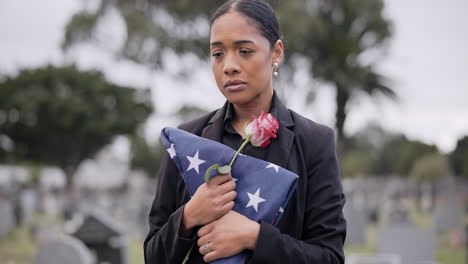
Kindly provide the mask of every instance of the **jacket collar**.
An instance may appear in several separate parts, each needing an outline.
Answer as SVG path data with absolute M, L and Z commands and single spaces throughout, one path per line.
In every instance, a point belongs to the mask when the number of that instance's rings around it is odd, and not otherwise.
M 272 110 L 277 113 L 271 113 L 279 120 L 279 127 L 276 139 L 272 139 L 270 145 L 268 146 L 267 159 L 270 162 L 285 168 L 287 167 L 289 156 L 293 143 L 295 134 L 292 129 L 295 125 L 290 112 L 280 100 L 275 91 L 272 98 Z M 222 138 L 224 131 L 224 121 L 229 102 L 227 101 L 211 118 L 203 130 L 201 136 L 218 142 L 222 142 Z

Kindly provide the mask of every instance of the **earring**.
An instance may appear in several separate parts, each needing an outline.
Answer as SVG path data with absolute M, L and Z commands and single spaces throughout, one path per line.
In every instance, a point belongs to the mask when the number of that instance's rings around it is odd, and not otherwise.
M 278 72 L 279 64 L 275 62 L 274 64 L 273 62 L 273 75 L 274 77 L 278 77 L 279 73 Z

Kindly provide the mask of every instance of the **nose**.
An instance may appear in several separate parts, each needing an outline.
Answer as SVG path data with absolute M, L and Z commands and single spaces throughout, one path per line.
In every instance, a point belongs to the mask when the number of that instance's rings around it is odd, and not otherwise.
M 230 57 L 226 57 L 224 67 L 224 74 L 228 75 L 229 76 L 234 75 L 240 73 L 240 69 L 237 62 L 236 61 L 232 56 L 228 56 Z

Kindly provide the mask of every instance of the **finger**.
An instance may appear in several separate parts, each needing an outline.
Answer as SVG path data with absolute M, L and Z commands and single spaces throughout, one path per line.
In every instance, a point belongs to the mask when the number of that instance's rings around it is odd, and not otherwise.
M 233 209 L 235 205 L 235 202 L 233 201 L 231 201 L 223 205 L 221 210 L 226 212 L 226 213 Z
M 228 181 L 219 186 L 219 194 L 224 194 L 233 190 L 235 190 L 236 186 L 236 184 L 235 182 L 231 180 L 232 181 Z
M 214 222 L 211 223 L 206 225 L 199 229 L 199 231 L 197 233 L 199 237 L 202 237 L 210 233 L 213 228 L 213 224 Z
M 231 174 L 226 174 L 222 175 L 217 175 L 209 180 L 208 185 L 219 185 L 224 183 L 225 182 L 232 180 L 232 178 Z
M 218 253 L 216 251 L 212 251 L 203 256 L 204 261 L 208 263 L 213 261 L 219 258 Z
M 204 244 L 200 246 L 199 249 L 199 253 L 202 255 L 204 255 L 208 253 L 204 246 Z
M 204 236 L 199 238 L 197 242 L 197 245 L 200 247 L 209 242 L 211 242 L 211 236 L 212 235 L 208 234 Z
M 221 204 L 223 204 L 223 205 L 231 201 L 232 201 L 236 198 L 237 194 L 237 192 L 235 191 L 232 191 L 228 192 L 222 195 L 221 199 L 220 197 Z
M 208 242 L 208 245 L 209 251 L 207 250 L 205 244 L 206 246 L 206 243 L 202 244 L 199 248 L 199 250 L 200 254 L 205 255 L 209 253 L 214 251 L 215 249 L 213 248 L 213 244 Z

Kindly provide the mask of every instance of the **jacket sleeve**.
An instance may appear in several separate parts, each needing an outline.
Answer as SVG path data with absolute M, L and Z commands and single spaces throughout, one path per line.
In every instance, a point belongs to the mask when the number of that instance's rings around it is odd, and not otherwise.
M 332 130 L 327 128 L 321 149 L 314 159 L 309 159 L 307 166 L 307 192 L 304 216 L 304 227 L 301 239 L 296 239 L 286 234 L 282 234 L 280 230 L 262 221 L 255 251 L 251 260 L 252 264 L 269 263 L 298 263 L 321 264 L 344 264 L 343 246 L 346 234 L 346 222 L 341 211 L 345 201 L 339 177 L 339 172 L 335 149 L 334 134 Z
M 181 203 L 177 197 L 183 193 L 178 192 L 180 176 L 176 166 L 165 152 L 161 165 L 157 187 L 155 196 L 149 216 L 149 222 L 150 230 L 144 242 L 144 253 L 145 263 L 181 263 L 187 252 L 196 240 L 196 231 L 188 237 L 181 236 L 180 229 L 182 222 L 184 205 L 178 206 Z

